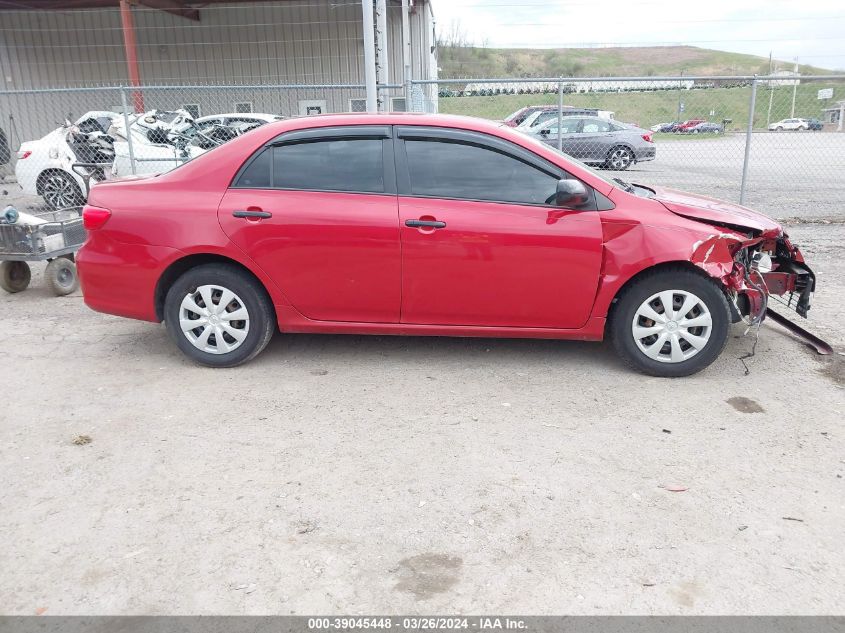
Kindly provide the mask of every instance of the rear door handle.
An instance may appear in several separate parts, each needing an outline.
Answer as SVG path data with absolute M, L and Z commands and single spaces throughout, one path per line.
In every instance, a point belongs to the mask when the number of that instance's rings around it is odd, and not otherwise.
M 428 220 L 418 220 L 410 219 L 405 221 L 405 225 L 409 227 L 418 228 L 422 227 L 427 228 L 442 228 L 446 227 L 446 223 L 444 221 Z
M 264 219 L 272 217 L 272 213 L 264 211 L 254 210 L 234 210 L 232 213 L 233 217 L 238 218 L 251 218 Z

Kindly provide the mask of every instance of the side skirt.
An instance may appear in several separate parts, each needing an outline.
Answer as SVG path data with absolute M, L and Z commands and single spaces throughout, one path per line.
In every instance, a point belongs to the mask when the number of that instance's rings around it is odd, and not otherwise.
M 279 330 L 288 333 L 310 333 L 378 335 L 466 337 L 497 338 L 523 338 L 600 341 L 604 338 L 605 324 L 606 319 L 602 317 L 591 317 L 584 327 L 576 329 L 492 327 L 476 326 L 425 325 L 394 323 L 373 323 L 322 321 L 311 320 L 304 317 L 293 307 L 276 305 L 276 310 L 279 320 Z

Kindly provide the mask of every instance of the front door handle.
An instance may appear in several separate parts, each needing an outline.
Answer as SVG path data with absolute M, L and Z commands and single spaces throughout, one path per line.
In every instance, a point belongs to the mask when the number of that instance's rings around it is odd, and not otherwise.
M 446 223 L 444 221 L 430 220 L 418 220 L 410 219 L 405 221 L 405 225 L 409 227 L 418 228 L 442 228 L 446 227 Z
M 264 219 L 272 217 L 272 213 L 264 211 L 256 210 L 234 210 L 232 213 L 233 217 L 238 218 L 247 218 Z

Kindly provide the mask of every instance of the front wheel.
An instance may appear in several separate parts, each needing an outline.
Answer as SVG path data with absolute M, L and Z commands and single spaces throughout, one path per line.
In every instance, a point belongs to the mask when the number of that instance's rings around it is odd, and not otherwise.
M 608 154 L 606 164 L 608 168 L 613 170 L 624 171 L 631 165 L 634 160 L 634 156 L 632 151 L 626 147 L 619 146 L 612 149 Z
M 259 354 L 269 342 L 277 326 L 272 304 L 263 287 L 250 275 L 234 266 L 223 264 L 208 264 L 191 269 L 178 278 L 167 292 L 164 309 L 165 323 L 170 336 L 185 355 L 198 363 L 213 367 L 232 367 L 247 362 Z
M 677 268 L 661 270 L 646 274 L 624 290 L 614 307 L 609 326 L 611 338 L 616 351 L 627 364 L 646 374 L 662 377 L 679 377 L 694 374 L 711 364 L 719 355 L 726 344 L 730 320 L 730 312 L 726 297 L 715 283 L 694 271 Z

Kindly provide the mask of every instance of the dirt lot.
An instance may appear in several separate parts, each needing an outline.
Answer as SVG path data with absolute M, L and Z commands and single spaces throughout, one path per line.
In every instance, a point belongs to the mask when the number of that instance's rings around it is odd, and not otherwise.
M 752 348 L 738 327 L 721 360 L 697 377 L 668 381 L 630 373 L 603 345 L 560 342 L 278 335 L 261 357 L 241 369 L 213 370 L 190 365 L 171 346 L 163 326 L 110 317 L 87 310 L 79 295 L 55 299 L 40 285 L 14 297 L 0 292 L 0 331 L 5 405 L 0 411 L 0 611 L 7 614 L 312 613 L 467 612 L 621 614 L 686 613 L 845 614 L 845 428 L 845 369 L 843 224 L 790 226 L 820 276 L 810 327 L 837 346 L 840 355 L 822 359 L 774 326 L 765 325 L 747 376 L 739 358 Z

